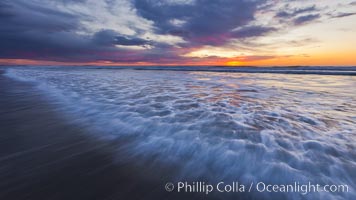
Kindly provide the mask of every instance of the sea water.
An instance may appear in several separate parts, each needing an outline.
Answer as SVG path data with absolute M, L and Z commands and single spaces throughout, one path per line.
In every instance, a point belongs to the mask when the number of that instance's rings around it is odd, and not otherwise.
M 34 83 L 40 92 L 58 105 L 58 110 L 75 122 L 86 124 L 99 136 L 107 139 L 122 138 L 133 138 L 131 142 L 124 147 L 128 153 L 128 158 L 147 159 L 154 165 L 175 165 L 174 171 L 177 181 L 189 177 L 190 181 L 232 182 L 237 181 L 242 184 L 258 183 L 281 184 L 310 183 L 324 185 L 330 184 L 339 185 L 348 185 L 349 192 L 316 192 L 308 194 L 294 193 L 275 194 L 267 192 L 260 193 L 256 191 L 251 196 L 270 198 L 275 197 L 295 199 L 356 199 L 356 76 L 346 76 L 287 74 L 211 72 L 207 71 L 183 71 L 82 68 L 78 67 L 48 68 L 7 68 L 6 75 L 15 79 Z

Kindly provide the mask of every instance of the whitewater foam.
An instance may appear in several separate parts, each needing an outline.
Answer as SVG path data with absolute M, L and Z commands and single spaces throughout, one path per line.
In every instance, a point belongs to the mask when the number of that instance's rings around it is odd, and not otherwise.
M 71 116 L 76 123 L 84 123 L 96 130 L 100 136 L 109 138 L 130 137 L 135 139 L 125 147 L 133 158 L 151 159 L 152 163 L 158 165 L 164 163 L 177 165 L 177 180 L 187 177 L 198 179 L 202 177 L 212 180 L 239 181 L 243 183 L 262 181 L 277 184 L 288 184 L 294 182 L 312 182 L 320 184 L 347 184 L 352 189 L 347 193 L 315 193 L 307 195 L 293 194 L 292 199 L 316 198 L 331 199 L 355 199 L 356 161 L 356 126 L 355 122 L 356 104 L 356 96 L 352 91 L 356 84 L 356 77 L 346 76 L 294 75 L 264 74 L 248 74 L 213 72 L 144 71 L 103 69 L 73 69 L 69 70 L 45 68 L 41 69 L 7 69 L 7 75 L 13 78 L 35 82 L 42 91 L 53 101 L 58 103 L 58 110 Z M 268 196 L 273 194 L 255 194 Z

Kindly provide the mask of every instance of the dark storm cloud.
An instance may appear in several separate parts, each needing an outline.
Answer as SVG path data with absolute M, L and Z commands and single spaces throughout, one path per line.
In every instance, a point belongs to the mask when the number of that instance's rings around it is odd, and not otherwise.
M 11 6 L 4 1 L 5 2 L 0 2 L 0 19 L 3 19 L 8 18 L 12 16 L 11 12 L 8 11 L 8 10 Z
M 120 34 L 112 30 L 103 30 L 94 34 L 93 39 L 94 42 L 98 44 L 111 46 L 112 45 L 134 46 L 143 46 L 151 44 L 152 43 L 148 40 L 144 40 L 144 39 L 127 36 L 120 35 Z
M 241 0 L 218 0 L 214 1 L 204 0 L 197 0 L 190 3 L 183 4 L 181 3 L 160 3 L 160 1 L 142 0 L 135 0 L 134 4 L 138 14 L 145 18 L 154 22 L 156 28 L 156 32 L 160 34 L 168 34 L 177 35 L 192 43 L 192 45 L 199 44 L 219 45 L 227 41 L 230 37 L 229 33 L 232 29 L 243 26 L 254 20 L 254 16 L 258 6 L 265 2 L 264 0 L 249 1 Z M 171 20 L 180 20 L 184 22 L 180 25 L 173 24 Z M 249 35 L 247 31 L 244 36 L 248 37 Z
M 78 27 L 79 22 L 75 16 L 62 12 L 44 7 L 40 5 L 33 4 L 29 1 L 6 1 L 6 0 L 1 3 L 0 15 L 5 16 L 0 18 L 0 56 L 7 58 L 28 57 L 41 55 L 42 58 L 49 54 L 59 53 L 59 56 L 82 48 L 87 48 L 86 40 L 71 32 Z
M 64 31 L 73 29 L 77 27 L 79 22 L 74 15 L 47 8 L 40 5 L 35 5 L 30 3 L 30 1 L 26 2 L 22 1 L 8 1 L 6 0 L 0 3 L 0 16 L 6 16 L 0 18 L 0 31 L 27 31 L 31 30 L 42 31 Z
M 106 30 L 99 32 L 93 36 L 85 36 L 79 35 L 69 32 L 63 32 L 45 33 L 32 31 L 14 34 L 9 34 L 1 33 L 0 36 L 1 40 L 0 57 L 7 58 L 21 58 L 58 61 L 73 62 L 86 62 L 104 60 L 126 62 L 137 62 L 146 58 L 138 52 L 125 50 L 116 48 L 115 45 L 118 44 L 126 46 L 131 46 L 138 43 L 142 44 L 141 40 L 137 39 L 131 39 L 120 40 L 123 36 L 112 35 L 112 37 L 103 37 L 102 33 Z
M 111 30 L 103 30 L 98 32 L 92 36 L 83 34 L 78 34 L 77 31 L 82 29 L 80 22 L 80 16 L 78 16 L 56 10 L 28 1 L 4 1 L 0 2 L 0 58 L 17 58 L 58 61 L 81 62 L 85 62 L 98 60 L 133 61 L 137 61 L 137 59 L 143 59 L 143 57 L 135 54 L 135 52 L 130 52 L 121 49 L 115 48 L 115 45 L 133 46 L 134 45 L 145 45 L 150 42 L 139 38 L 123 36 Z M 69 0 L 65 1 L 69 4 Z M 134 59 L 133 55 L 137 56 Z
M 308 14 L 310 15 L 305 15 L 295 18 L 293 21 L 295 25 L 300 25 L 308 23 L 317 19 L 321 17 L 320 16 L 319 14 Z
M 116 36 L 115 39 L 115 44 L 127 46 L 141 46 L 148 45 L 149 43 L 149 41 L 139 38 L 131 38 L 124 36 Z

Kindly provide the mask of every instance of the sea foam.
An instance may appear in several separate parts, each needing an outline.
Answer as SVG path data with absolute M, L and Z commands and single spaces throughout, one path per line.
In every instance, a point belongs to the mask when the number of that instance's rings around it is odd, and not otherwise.
M 345 184 L 349 186 L 349 192 L 339 193 L 322 192 L 305 195 L 296 194 L 252 194 L 258 197 L 267 198 L 271 197 L 297 199 L 356 199 L 356 147 L 356 96 L 353 91 L 356 86 L 356 77 L 346 76 L 299 75 L 231 73 L 217 72 L 174 71 L 95 69 L 76 69 L 46 68 L 34 69 L 7 69 L 7 75 L 13 78 L 34 82 L 45 95 L 58 106 L 58 110 L 66 114 L 76 123 L 85 123 L 101 137 L 112 138 L 134 138 L 124 147 L 129 153 L 128 157 L 139 159 L 150 159 L 152 165 L 177 165 L 175 169 L 177 181 L 189 176 L 192 181 L 202 178 L 212 181 L 237 181 L 246 183 L 262 181 L 273 184 L 289 184 L 296 182 L 305 183 L 309 181 L 318 184 Z

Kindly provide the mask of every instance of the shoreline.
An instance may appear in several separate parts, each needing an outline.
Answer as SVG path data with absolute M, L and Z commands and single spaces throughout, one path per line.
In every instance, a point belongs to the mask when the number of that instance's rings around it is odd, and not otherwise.
M 303 75 L 320 75 L 343 76 L 356 76 L 356 67 L 302 67 L 298 66 L 294 67 L 233 67 L 223 66 L 219 67 L 215 66 L 165 66 L 167 67 L 159 66 L 0 66 L 4 68 L 18 68 L 25 67 L 30 68 L 35 67 L 52 68 L 63 67 L 70 70 L 71 69 L 81 68 L 82 69 L 100 69 L 123 70 L 127 69 L 130 70 L 139 70 L 168 71 L 175 71 L 198 72 L 218 72 L 223 73 L 227 72 L 232 73 L 250 73 L 273 74 L 280 74 Z

